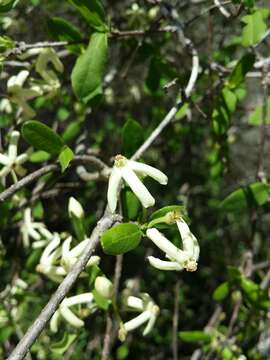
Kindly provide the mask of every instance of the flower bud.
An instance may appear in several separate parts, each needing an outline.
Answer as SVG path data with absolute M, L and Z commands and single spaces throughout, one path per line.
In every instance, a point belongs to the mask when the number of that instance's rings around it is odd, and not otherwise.
M 84 217 L 84 211 L 81 205 L 74 197 L 70 197 L 68 207 L 69 217 L 74 216 L 80 219 Z
M 95 290 L 102 296 L 107 299 L 111 299 L 113 294 L 113 286 L 112 282 L 105 277 L 103 276 L 98 276 L 95 281 Z

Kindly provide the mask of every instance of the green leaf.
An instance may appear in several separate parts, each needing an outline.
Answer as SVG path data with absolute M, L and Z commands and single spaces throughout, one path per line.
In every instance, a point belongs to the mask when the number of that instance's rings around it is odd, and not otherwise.
M 241 18 L 241 21 L 245 24 L 242 30 L 242 44 L 247 47 L 255 44 L 260 41 L 260 40 L 267 29 L 267 26 L 265 22 L 264 23 L 263 15 L 260 11 L 256 10 L 253 14 L 247 15 Z
M 102 33 L 94 33 L 91 37 L 91 39 L 88 47 L 83 54 L 79 56 L 73 69 L 71 75 L 72 85 L 74 92 L 78 98 L 85 102 L 87 102 L 95 96 L 102 92 L 102 83 L 106 64 L 107 60 L 107 35 Z
M 115 255 L 122 254 L 132 250 L 139 245 L 141 239 L 142 233 L 138 225 L 127 223 L 119 224 L 108 230 L 104 233 L 101 238 L 101 242 L 103 249 L 106 254 Z
M 9 11 L 14 7 L 15 7 L 18 2 L 18 0 L 2 0 L 0 6 L 0 13 L 8 12 Z
M 247 53 L 249 54 L 246 54 L 238 61 L 231 74 L 228 81 L 228 84 L 231 89 L 233 89 L 237 87 L 243 83 L 245 79 L 246 74 L 252 69 L 255 61 L 255 55 L 251 53 Z
M 68 166 L 70 162 L 74 157 L 74 153 L 73 152 L 68 146 L 64 146 L 61 151 L 58 158 L 61 165 L 61 169 L 63 173 L 64 172 Z
M 248 279 L 242 275 L 241 278 L 240 282 L 240 286 L 245 296 L 246 300 L 252 304 L 253 305 L 264 309 L 269 309 L 270 303 L 270 302 L 267 291 L 261 289 L 260 285 L 256 284 L 256 283 L 249 279 Z
M 186 211 L 185 206 L 177 205 L 168 205 L 170 206 L 166 206 L 158 210 L 151 214 L 150 219 L 151 220 L 152 220 L 163 217 L 168 213 L 171 212 L 175 212 L 185 215 L 186 213 Z
M 101 2 L 98 0 L 69 0 L 69 1 L 81 14 L 92 28 L 100 32 L 104 32 L 108 31 L 108 26 L 106 25 L 105 14 L 104 9 Z
M 51 128 L 42 123 L 37 121 L 32 120 L 25 123 L 22 128 L 22 134 L 26 141 L 36 149 L 45 151 L 51 154 L 56 155 L 60 153 L 64 144 L 60 136 L 54 132 Z
M 82 40 L 82 38 L 80 30 L 72 24 L 64 19 L 59 17 L 53 17 L 49 19 L 47 24 L 50 36 L 60 41 L 77 42 L 83 41 Z M 83 48 L 82 44 L 73 44 L 75 45 L 70 45 L 66 46 L 66 48 L 75 53 L 81 53 L 82 48 Z
M 62 137 L 65 143 L 67 143 L 74 139 L 80 132 L 81 128 L 81 123 L 77 122 L 73 122 L 69 124 L 65 130 L 62 135 Z
M 121 193 L 123 212 L 124 217 L 128 220 L 136 220 L 138 217 L 139 213 L 141 209 L 141 204 L 137 197 L 134 194 L 129 188 L 125 188 Z
M 180 339 L 186 342 L 195 343 L 199 342 L 206 343 L 210 343 L 212 339 L 212 336 L 209 334 L 202 331 L 181 331 L 183 332 L 179 332 L 179 335 Z
M 255 206 L 262 206 L 268 201 L 269 197 L 269 185 L 260 182 L 256 182 L 251 184 L 247 187 L 236 190 L 230 194 L 221 202 L 220 207 L 223 211 L 228 212 L 240 213 L 244 210 L 246 210 Z
M 230 289 L 230 287 L 228 282 L 224 282 L 218 286 L 215 290 L 213 294 L 213 299 L 216 301 L 221 301 L 227 297 L 229 293 Z
M 52 352 L 58 355 L 63 355 L 68 349 L 75 340 L 77 336 L 77 335 L 65 332 L 63 338 L 59 341 L 55 343 L 52 344 L 50 348 Z
M 254 125 L 261 125 L 263 122 L 263 106 L 261 105 L 259 105 L 251 114 L 249 117 L 249 124 Z M 267 102 L 266 120 L 266 124 L 270 124 L 270 97 L 268 97 Z
M 47 152 L 40 150 L 35 152 L 30 155 L 30 161 L 34 163 L 37 163 L 44 162 L 50 159 L 51 157 L 51 155 Z
M 132 156 L 143 142 L 144 140 L 144 132 L 140 124 L 134 120 L 130 119 L 124 124 L 122 131 L 122 140 L 124 152 L 124 155 L 128 157 L 128 158 Z

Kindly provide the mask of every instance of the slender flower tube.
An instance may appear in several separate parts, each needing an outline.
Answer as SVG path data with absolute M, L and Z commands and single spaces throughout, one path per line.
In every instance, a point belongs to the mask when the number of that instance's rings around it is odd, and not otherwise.
M 70 310 L 70 307 L 76 305 L 86 304 L 91 305 L 93 301 L 94 298 L 92 293 L 85 293 L 78 295 L 67 298 L 66 297 L 60 305 L 58 310 L 56 311 L 51 319 L 50 324 L 50 328 L 52 332 L 57 332 L 58 330 L 59 322 L 61 317 L 65 319 L 67 322 L 73 326 L 78 328 L 83 326 L 84 325 L 84 321 L 82 320 Z M 94 309 L 95 305 L 91 308 Z
M 25 175 L 26 171 L 21 165 L 27 161 L 28 159 L 28 154 L 24 153 L 20 155 L 17 155 L 18 151 L 18 143 L 20 135 L 21 134 L 17 131 L 12 131 L 10 138 L 7 154 L 0 154 L 0 162 L 3 166 L 1 170 L 0 171 L 0 178 L 7 176 L 10 172 L 15 179 L 16 179 L 16 174 L 23 176 Z
M 150 176 L 161 184 L 166 185 L 168 180 L 166 175 L 159 170 L 155 168 L 145 164 L 130 160 L 121 155 L 117 155 L 115 158 L 114 166 L 111 173 L 109 181 L 107 197 L 109 207 L 112 213 L 114 213 L 116 209 L 117 205 L 118 195 L 122 185 L 124 179 L 125 183 L 126 182 L 145 208 L 155 205 L 155 200 L 138 176 Z
M 184 220 L 180 217 L 176 217 L 175 220 L 181 236 L 183 245 L 183 250 L 179 249 L 172 243 L 160 232 L 157 229 L 153 228 L 148 229 L 146 233 L 147 237 L 155 243 L 165 254 L 165 256 L 171 261 L 164 261 L 159 259 L 149 255 L 148 259 L 151 265 L 156 268 L 160 270 L 174 270 L 179 271 L 185 269 L 188 271 L 196 271 L 197 267 L 197 263 L 199 256 L 200 249 L 198 242 L 196 238 L 191 232 L 188 226 Z

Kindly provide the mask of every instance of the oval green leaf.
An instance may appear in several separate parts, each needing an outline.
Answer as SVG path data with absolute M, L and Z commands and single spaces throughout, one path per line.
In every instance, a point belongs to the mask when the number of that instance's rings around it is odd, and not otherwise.
M 46 125 L 42 123 L 37 121 L 32 120 L 25 123 L 22 128 L 22 134 L 26 141 L 36 149 L 45 151 L 51 154 L 56 155 L 60 153 L 64 145 L 63 141 L 59 135 L 57 134 L 50 128 Z
M 72 71 L 71 77 L 72 85 L 75 95 L 84 102 L 88 102 L 90 100 L 95 96 L 100 94 L 102 91 L 102 83 L 106 64 L 107 60 L 107 35 L 103 33 L 94 33 L 91 37 L 89 45 L 83 54 L 79 56 L 75 65 Z
M 125 223 L 123 224 L 119 224 L 108 230 L 103 234 L 101 238 L 101 242 L 103 249 L 106 254 L 112 255 L 116 255 L 125 253 L 132 250 L 138 246 L 142 237 L 142 233 L 138 225 L 134 224 Z

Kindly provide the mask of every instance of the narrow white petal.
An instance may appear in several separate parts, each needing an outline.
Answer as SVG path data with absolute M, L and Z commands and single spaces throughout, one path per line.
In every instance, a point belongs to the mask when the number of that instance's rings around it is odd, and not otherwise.
M 93 266 L 94 265 L 98 265 L 100 261 L 100 257 L 98 256 L 91 256 L 91 257 L 86 266 L 87 267 Z
M 0 174 L 0 178 L 7 176 L 11 171 L 11 168 L 9 166 L 5 166 L 1 169 Z
M 151 316 L 143 332 L 143 336 L 144 336 L 148 335 L 151 331 L 156 321 L 157 317 L 159 313 L 159 307 L 157 305 L 153 305 L 152 309 L 151 310 L 152 315 Z
M 60 314 L 59 310 L 57 310 L 52 317 L 50 321 L 50 330 L 55 333 L 58 331 L 58 325 L 60 317 Z
M 154 205 L 155 204 L 155 200 L 142 182 L 137 176 L 132 169 L 131 169 L 127 166 L 122 169 L 122 175 L 127 184 L 128 184 L 134 193 L 138 198 L 144 207 L 147 208 Z
M 156 268 L 160 270 L 171 271 L 179 271 L 183 269 L 184 267 L 179 264 L 179 263 L 171 261 L 164 261 L 152 256 L 148 256 L 148 259 L 151 265 Z
M 168 240 L 163 234 L 156 229 L 155 228 L 151 228 L 147 230 L 146 234 L 148 238 L 154 242 L 156 246 L 157 246 L 166 254 L 172 259 L 180 263 L 181 263 L 186 260 L 186 256 L 184 252 L 176 247 L 173 243 Z
M 69 256 L 74 257 L 79 257 L 83 252 L 89 240 L 90 239 L 86 239 L 82 241 L 70 251 Z
M 29 75 L 29 71 L 25 70 L 21 70 L 23 71 L 20 71 L 18 75 L 16 76 L 15 83 L 17 86 L 22 87 L 25 81 Z
M 181 219 L 176 221 L 182 240 L 183 244 L 183 250 L 192 256 L 197 260 L 199 256 L 199 246 L 198 242 L 196 238 L 190 230 L 188 226 L 185 222 L 185 221 Z
M 41 237 L 39 233 L 33 228 L 32 227 L 28 227 L 28 230 L 27 228 L 30 237 L 31 237 L 35 240 L 37 241 L 41 239 Z
M 139 297 L 129 296 L 127 299 L 127 306 L 140 311 L 143 311 L 143 303 L 142 299 L 138 298 Z
M 64 319 L 72 325 L 72 326 L 77 327 L 82 327 L 84 324 L 84 322 L 73 313 L 68 307 L 60 305 L 60 309 L 59 310 Z
M 19 141 L 20 133 L 17 131 L 12 131 L 10 138 L 8 150 L 8 155 L 11 161 L 14 161 L 16 159 L 17 153 L 18 139 Z
M 9 157 L 5 155 L 0 153 L 0 164 L 4 165 L 8 165 L 10 162 Z
M 90 291 L 89 293 L 85 293 L 78 295 L 73 296 L 68 298 L 65 298 L 62 303 L 63 306 L 71 306 L 84 303 L 91 303 L 93 300 L 93 295 Z
M 153 167 L 146 164 L 130 160 L 129 159 L 128 164 L 135 172 L 140 174 L 143 175 L 147 175 L 149 176 L 160 183 L 160 184 L 165 185 L 167 184 L 168 180 L 167 176 L 164 173 L 157 169 Z
M 108 206 L 109 206 L 111 212 L 114 213 L 116 209 L 117 205 L 118 195 L 118 191 L 121 184 L 121 171 L 118 170 L 120 169 L 113 168 L 113 169 L 110 176 L 109 181 L 107 195 Z
M 151 317 L 151 313 L 148 309 L 147 311 L 144 311 L 144 312 L 133 319 L 123 324 L 124 325 L 124 329 L 128 332 L 135 329 L 143 324 L 148 321 Z
M 59 246 L 60 242 L 60 238 L 55 233 L 53 240 L 48 244 L 43 253 L 40 260 L 40 263 L 47 263 L 49 259 L 49 258 L 54 250 Z
M 16 158 L 16 164 L 20 165 L 24 163 L 28 160 L 28 155 L 25 153 L 24 153 L 20 155 Z
M 65 259 L 69 257 L 70 257 L 70 247 L 72 239 L 71 235 L 70 237 L 69 237 L 63 242 L 62 247 L 62 258 Z

